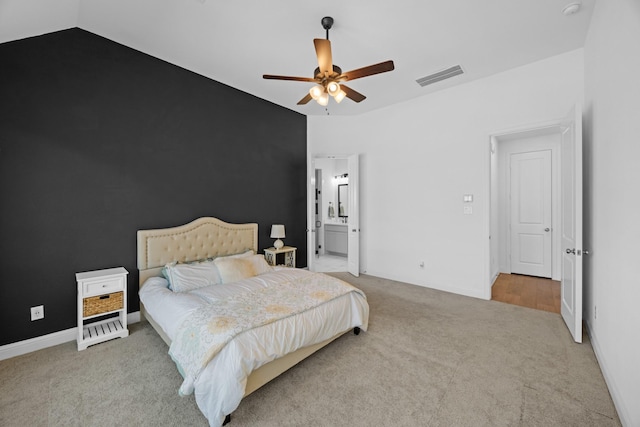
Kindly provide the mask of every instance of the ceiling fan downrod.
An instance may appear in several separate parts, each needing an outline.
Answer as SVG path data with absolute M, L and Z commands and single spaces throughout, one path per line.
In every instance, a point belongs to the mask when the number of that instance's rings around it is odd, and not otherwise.
M 326 31 L 326 40 L 329 40 L 329 31 L 334 23 L 334 19 L 331 17 L 327 16 L 322 18 L 321 23 L 323 27 Z

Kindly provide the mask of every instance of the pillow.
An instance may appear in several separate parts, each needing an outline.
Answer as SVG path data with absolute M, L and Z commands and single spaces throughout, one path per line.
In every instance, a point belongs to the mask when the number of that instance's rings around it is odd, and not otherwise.
M 223 284 L 235 282 L 240 280 L 269 272 L 273 270 L 271 266 L 266 261 L 263 255 L 250 255 L 252 256 L 240 257 L 226 257 L 218 258 L 214 261 L 218 269 Z
M 238 254 L 228 255 L 217 257 L 220 258 L 246 258 L 250 257 L 254 255 L 254 251 L 250 249 L 251 250 L 245 250 L 247 251 Z
M 162 274 L 166 277 L 169 282 L 169 288 L 175 292 L 185 292 L 203 287 L 222 283 L 222 281 L 216 265 L 213 261 L 206 260 L 201 262 L 182 264 L 176 262 L 167 264 L 162 270 Z
M 247 258 L 253 265 L 257 275 L 259 275 L 273 271 L 273 267 L 266 261 L 263 254 L 257 254 Z

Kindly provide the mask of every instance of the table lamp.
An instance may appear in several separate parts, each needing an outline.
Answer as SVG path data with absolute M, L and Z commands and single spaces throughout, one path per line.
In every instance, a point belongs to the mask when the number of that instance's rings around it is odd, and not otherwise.
M 274 247 L 277 249 L 281 249 L 284 245 L 283 241 L 280 239 L 285 237 L 285 229 L 284 225 L 280 224 L 273 224 L 271 229 L 271 233 L 270 237 L 272 238 L 276 238 L 277 239 L 274 243 Z

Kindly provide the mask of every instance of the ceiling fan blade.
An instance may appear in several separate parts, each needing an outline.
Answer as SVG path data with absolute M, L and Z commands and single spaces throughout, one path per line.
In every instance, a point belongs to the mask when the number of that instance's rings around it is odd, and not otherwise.
M 297 104 L 299 105 L 303 105 L 308 103 L 312 98 L 310 94 L 308 94 L 300 100 Z
M 340 87 L 346 94 L 347 97 L 358 103 L 366 99 L 366 96 L 342 84 L 341 83 Z
M 333 65 L 332 60 L 331 45 L 329 40 L 323 39 L 314 39 L 314 44 L 318 60 L 319 68 L 321 73 L 328 72 L 330 76 L 333 72 Z
M 346 80 L 354 80 L 360 78 L 369 76 L 394 70 L 394 65 L 393 61 L 389 60 L 384 62 L 349 71 L 341 74 L 341 78 L 346 78 Z
M 301 77 L 288 76 L 270 75 L 265 74 L 263 77 L 264 79 L 283 80 L 292 81 L 311 82 L 315 82 L 317 81 L 313 78 Z

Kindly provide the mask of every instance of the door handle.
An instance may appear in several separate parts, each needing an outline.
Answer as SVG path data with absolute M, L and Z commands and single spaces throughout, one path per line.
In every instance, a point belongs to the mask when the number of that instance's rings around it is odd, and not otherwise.
M 574 254 L 575 256 L 575 249 L 568 249 L 567 247 L 566 252 L 568 254 Z
M 549 232 L 550 231 L 550 227 L 549 229 L 548 227 L 544 229 L 545 232 Z

